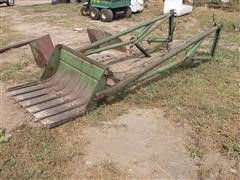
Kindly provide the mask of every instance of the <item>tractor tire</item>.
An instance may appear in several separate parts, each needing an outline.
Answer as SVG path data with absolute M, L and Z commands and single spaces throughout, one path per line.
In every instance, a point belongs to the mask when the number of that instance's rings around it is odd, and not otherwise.
M 88 7 L 84 6 L 83 6 L 80 11 L 82 12 L 80 13 L 84 16 L 89 16 L 90 15 L 90 11 Z
M 113 21 L 113 15 L 114 17 L 112 10 L 108 9 L 102 9 L 100 13 L 100 15 L 101 21 L 105 22 L 109 22 Z
M 96 20 L 100 19 L 100 10 L 97 8 L 91 8 L 90 11 L 90 15 L 91 19 Z
M 7 0 L 6 4 L 8 5 L 6 6 L 14 6 L 15 2 L 15 0 Z
M 130 7 L 127 8 L 125 14 L 126 12 L 125 16 L 126 18 L 130 18 L 132 15 L 132 11 Z

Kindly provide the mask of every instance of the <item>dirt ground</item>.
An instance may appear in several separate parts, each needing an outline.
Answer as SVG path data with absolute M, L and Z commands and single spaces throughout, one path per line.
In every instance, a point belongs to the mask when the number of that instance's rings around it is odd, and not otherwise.
M 99 128 L 93 127 L 85 129 L 83 132 L 88 138 L 90 142 L 86 149 L 87 153 L 86 159 L 88 164 L 95 164 L 99 161 L 115 162 L 120 166 L 122 171 L 126 173 L 127 177 L 132 178 L 148 178 L 155 179 L 153 178 L 180 179 L 196 179 L 197 177 L 195 163 L 186 150 L 186 144 L 189 140 L 182 128 L 179 128 L 164 117 L 164 112 L 158 109 L 135 109 L 126 114 L 119 117 L 112 121 L 103 123 L 102 127 Z
M 0 108 L 1 110 L 1 116 L 0 127 L 6 128 L 9 132 L 10 131 L 26 122 L 26 121 L 28 118 L 26 114 L 22 109 L 22 111 L 15 110 L 20 108 L 16 103 L 7 97 L 5 84 L 1 83 L 1 92 L 0 90 L 1 96 Z
M 169 119 L 166 115 L 163 108 L 137 108 L 131 107 L 127 113 L 113 118 L 109 121 L 105 120 L 93 125 L 84 125 L 80 127 L 81 135 L 78 136 L 88 142 L 84 146 L 83 155 L 79 161 L 68 162 L 64 167 L 67 175 L 67 179 L 200 179 L 203 177 L 208 177 L 208 179 L 219 179 L 231 178 L 236 179 L 239 174 L 239 162 L 222 156 L 219 152 L 213 151 L 207 152 L 200 158 L 195 155 L 193 151 L 189 152 L 190 150 L 189 144 L 193 143 L 191 137 L 194 133 L 191 127 L 185 124 L 175 122 Z M 35 22 L 29 22 L 30 14 L 22 15 L 16 7 L 44 3 L 49 3 L 49 1 L 18 0 L 15 7 L 5 8 L 1 7 L 1 18 L 10 15 L 14 20 L 12 28 L 22 35 L 21 39 L 38 36 L 48 33 L 51 35 L 54 44 L 61 43 L 73 48 L 81 47 L 89 43 L 86 33 L 86 27 L 92 27 L 102 29 L 106 29 L 116 32 L 120 29 L 123 29 L 138 23 L 134 21 L 115 21 L 112 23 L 103 25 L 98 21 L 93 22 L 87 19 L 81 19 L 81 26 L 73 23 L 72 26 L 67 27 L 55 25 L 45 21 Z M 1 96 L 0 111 L 1 118 L 0 127 L 5 128 L 10 132 L 14 132 L 15 129 L 23 124 L 31 127 L 40 126 L 40 124 L 32 123 L 32 117 L 12 99 L 7 96 L 6 89 L 14 85 L 39 76 L 40 71 L 34 65 L 29 47 L 23 47 L 0 54 L 0 62 L 3 69 L 11 64 L 18 63 L 22 65 L 27 64 L 27 68 L 24 68 L 18 72 L 20 76 L 25 75 L 16 82 L 13 75 L 6 81 L 0 81 Z M 194 26 L 196 20 L 192 22 L 188 22 L 188 26 Z M 64 126 L 55 131 L 65 132 Z M 74 134 L 70 139 L 78 135 Z M 33 18 L 36 15 L 32 14 Z M 62 16 L 62 14 L 57 15 Z

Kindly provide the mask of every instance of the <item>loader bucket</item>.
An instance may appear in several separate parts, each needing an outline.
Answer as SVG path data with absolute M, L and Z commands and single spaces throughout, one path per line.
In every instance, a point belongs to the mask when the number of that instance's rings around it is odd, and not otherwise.
M 57 126 L 73 119 L 84 114 L 88 110 L 92 109 L 96 107 L 94 96 L 97 92 L 106 88 L 106 80 L 105 73 L 107 69 L 103 66 L 81 54 L 74 51 L 73 50 L 62 45 L 57 45 L 50 59 L 48 64 L 39 81 L 29 83 L 11 88 L 8 91 L 22 106 L 36 118 L 35 121 L 40 121 L 49 128 Z

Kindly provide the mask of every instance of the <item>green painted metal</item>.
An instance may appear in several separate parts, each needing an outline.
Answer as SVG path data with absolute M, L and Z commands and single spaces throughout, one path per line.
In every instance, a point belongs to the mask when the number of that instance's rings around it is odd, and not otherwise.
M 138 37 L 138 38 L 134 44 L 138 44 L 140 42 L 147 36 L 158 28 L 159 28 L 159 26 L 165 22 L 165 21 L 170 19 L 171 15 L 170 13 L 169 15 L 163 18 L 151 26 L 152 27 L 147 28 L 147 31 L 141 34 L 142 35 Z
M 169 20 L 169 24 L 168 28 L 169 26 L 168 33 L 168 40 L 170 43 L 173 39 L 173 35 L 175 28 L 175 20 L 174 16 L 170 16 Z
M 131 0 L 91 0 L 90 2 L 90 6 L 93 7 L 99 8 L 114 9 L 118 8 L 129 7 L 131 3 Z
M 49 61 L 47 66 L 44 71 L 41 77 L 41 81 L 42 80 L 49 78 L 54 74 L 55 74 L 58 68 L 59 64 L 59 58 L 60 54 L 61 46 L 57 45 L 54 50 Z
M 57 45 L 55 48 L 51 58 L 48 65 L 45 70 L 41 78 L 41 80 L 47 79 L 51 78 L 54 74 L 59 73 L 61 73 L 61 71 L 66 71 L 73 72 L 73 71 L 78 74 L 78 83 L 82 83 L 82 86 L 86 86 L 88 90 L 89 91 L 87 92 L 92 94 L 90 99 L 89 102 L 88 108 L 93 109 L 96 105 L 95 101 L 94 103 L 93 95 L 98 92 L 106 88 L 106 79 L 104 76 L 105 72 L 106 74 L 107 69 L 106 67 L 92 60 L 87 58 L 85 55 L 77 53 L 71 49 L 65 46 L 61 45 Z
M 210 60 L 214 58 L 209 54 L 206 55 L 198 56 L 194 56 L 189 59 L 191 59 L 195 61 L 198 60 L 204 61 L 205 60 Z
M 216 50 L 220 37 L 222 29 L 221 27 L 220 29 L 219 29 L 216 31 L 214 39 L 211 50 L 211 55 L 214 59 L 216 51 Z
M 189 57 L 193 56 L 193 55 L 197 50 L 200 46 L 202 42 L 203 41 L 200 41 L 195 44 L 187 51 L 186 52 L 185 58 L 189 58 Z
M 220 28 L 216 30 L 214 38 L 212 44 L 211 48 L 210 53 L 209 55 L 204 55 L 198 56 L 192 57 L 193 55 L 197 50 L 200 46 L 202 42 L 203 41 L 200 41 L 192 46 L 186 53 L 186 57 L 190 58 L 191 56 L 192 58 L 190 59 L 199 60 L 209 60 L 214 58 L 215 56 L 216 50 L 220 37 L 222 29 L 223 28 Z
M 153 18 L 142 23 L 136 26 L 120 32 L 113 35 L 100 40 L 95 42 L 90 45 L 83 48 L 77 49 L 79 51 L 84 53 L 88 55 L 91 54 L 98 52 L 105 51 L 113 48 L 114 47 L 118 47 L 127 45 L 131 43 L 135 44 L 134 41 L 138 41 L 137 43 L 141 41 L 137 39 L 139 39 L 140 37 L 142 42 L 143 38 L 143 35 L 145 38 L 147 34 L 148 36 L 152 31 L 156 29 L 157 28 L 151 30 L 151 28 L 155 22 L 159 26 L 165 22 L 165 20 L 170 19 L 168 20 L 172 22 L 168 24 L 173 24 L 172 21 L 173 18 L 174 20 L 174 11 L 171 11 L 168 13 L 155 18 Z M 95 51 L 95 48 L 101 45 L 111 41 L 115 39 L 133 32 L 142 28 L 144 29 L 134 38 L 136 39 L 124 41 L 121 45 L 121 43 L 107 46 L 100 50 Z M 173 27 L 172 27 L 168 29 L 172 31 L 167 34 L 172 36 L 167 38 L 168 39 L 172 39 Z
M 192 45 L 192 46 L 186 53 L 184 58 L 183 59 L 179 59 L 173 62 L 167 64 L 151 72 L 145 76 L 139 79 L 139 81 L 143 81 L 153 76 L 164 72 L 174 68 L 179 65 L 183 63 L 182 62 L 186 61 L 185 60 L 190 58 L 191 59 L 194 53 L 196 53 L 197 50 L 200 46 L 202 42 L 203 41 L 200 41 L 196 43 Z M 205 60 L 208 60 L 212 58 L 211 56 L 205 56 L 200 58 L 205 58 L 204 59 Z M 196 58 L 199 60 L 198 58 L 200 57 L 193 57 Z M 195 58 L 194 60 L 196 60 Z M 200 59 L 202 60 L 204 60 L 202 59 Z
M 166 70 L 176 66 L 183 62 L 194 54 L 199 47 L 201 43 L 202 39 L 203 40 L 212 33 L 219 31 L 221 30 L 223 26 L 224 25 L 220 24 L 219 25 L 215 25 L 207 30 L 203 32 L 198 34 L 192 38 L 188 40 L 182 44 L 174 48 L 170 51 L 161 57 L 152 58 L 153 62 L 146 66 L 142 69 L 123 80 L 118 82 L 116 85 L 111 87 L 96 94 L 96 99 L 100 100 L 101 99 L 107 96 L 110 96 L 128 88 L 128 87 L 133 85 L 141 80 L 143 80 Z M 175 56 L 190 47 L 192 48 L 189 50 L 184 58 L 180 60 L 178 60 L 162 67 L 158 68 L 160 66 L 171 58 Z M 213 58 L 213 56 L 210 57 Z
M 147 57 L 151 57 L 151 55 L 139 44 L 141 43 L 138 43 L 134 45 Z
M 67 64 L 81 72 L 81 82 L 92 81 L 95 83 L 100 82 L 95 88 L 94 92 L 98 98 L 96 99 L 100 99 L 108 94 L 114 94 L 122 88 L 127 87 L 133 83 L 130 81 L 137 81 L 135 82 L 141 81 L 160 73 L 175 67 L 182 63 L 187 59 L 199 59 L 203 60 L 208 59 L 212 59 L 213 57 L 212 55 L 208 55 L 199 57 L 197 56 L 192 56 L 196 53 L 202 42 L 208 35 L 214 32 L 216 33 L 216 37 L 213 42 L 214 48 L 212 46 L 212 52 L 217 46 L 217 42 L 219 39 L 220 30 L 222 29 L 222 24 L 216 25 L 206 31 L 199 34 L 193 37 L 193 38 L 178 46 L 158 60 L 151 64 L 146 67 L 146 70 L 142 70 L 131 76 L 125 80 L 121 81 L 115 86 L 110 88 L 106 88 L 106 80 L 99 78 L 103 75 L 104 69 L 97 67 L 92 67 L 90 62 L 80 60 L 78 63 L 79 57 L 74 56 L 70 54 L 72 53 L 65 50 L 62 50 L 60 53 L 58 48 L 56 47 L 55 51 L 53 54 L 52 61 L 49 63 L 54 65 L 49 69 L 53 69 L 53 73 L 57 67 L 58 61 L 58 55 L 60 59 L 64 59 L 63 64 L 61 61 L 62 70 L 64 67 Z M 166 65 L 159 67 L 158 66 L 172 57 L 176 55 L 187 48 L 189 48 L 185 55 L 184 59 L 179 59 Z M 97 102 L 93 98 L 91 103 L 90 108 L 94 108 Z M 111 46 L 112 48 L 119 44 L 119 43 Z M 149 29 L 150 26 L 146 26 L 148 27 L 143 30 Z M 104 49 L 100 48 L 100 52 Z M 118 84 L 122 85 L 118 88 Z
M 148 38 L 145 40 L 149 43 L 161 43 L 168 42 L 169 38 Z
M 21 105 L 35 117 L 35 121 L 39 121 L 49 128 L 57 126 L 73 119 L 96 107 L 97 103 L 94 98 L 96 93 L 107 88 L 107 76 L 109 72 L 108 68 L 91 59 L 88 58 L 84 55 L 62 45 L 57 45 L 40 80 L 35 82 L 29 83 L 11 88 L 9 92 Z
M 181 60 L 177 60 L 166 65 L 159 68 L 158 68 L 152 72 L 151 72 L 148 74 L 144 76 L 137 81 L 140 81 L 138 82 L 143 81 L 152 77 L 155 75 L 157 75 L 164 72 L 169 71 L 169 70 L 174 68 L 179 65 L 184 61 L 180 59 Z
M 47 66 L 40 80 L 35 82 L 25 84 L 8 89 L 12 96 L 24 107 L 38 119 L 36 120 L 41 122 L 50 128 L 62 124 L 82 115 L 88 111 L 94 109 L 99 104 L 100 100 L 107 97 L 118 93 L 141 81 L 143 81 L 175 67 L 190 59 L 195 60 L 206 60 L 214 58 L 222 27 L 222 23 L 218 25 L 215 25 L 207 30 L 198 34 L 190 39 L 172 49 L 160 57 L 158 55 L 151 58 L 148 64 L 142 64 L 143 68 L 127 77 L 122 80 L 114 81 L 112 77 L 118 77 L 105 66 L 87 57 L 83 54 L 62 45 L 57 45 L 54 50 Z M 196 52 L 205 38 L 212 33 L 215 33 L 215 38 L 211 48 L 211 52 L 202 56 L 198 56 Z M 167 61 L 187 49 L 188 49 L 183 59 L 175 58 L 174 61 Z M 144 28 L 145 33 L 150 31 L 155 27 L 150 25 Z M 135 44 L 145 53 L 146 53 L 139 43 Z M 113 80 L 115 84 L 110 84 L 108 80 Z M 131 41 L 136 42 L 134 38 L 128 41 Z M 119 43 L 111 45 L 113 46 L 119 45 Z
M 100 79 L 98 78 L 102 76 L 104 70 L 96 66 L 94 66 L 89 62 L 85 61 L 84 59 L 80 59 L 79 61 L 79 57 L 75 55 L 71 54 L 71 53 L 64 49 L 62 49 L 60 53 L 60 60 L 72 67 L 76 69 L 89 77 L 97 81 Z
M 209 54 L 198 56 L 193 56 L 197 51 L 201 45 L 203 41 L 203 40 L 198 41 L 200 42 L 195 43 L 186 51 L 185 56 L 183 59 L 179 59 L 173 62 L 167 64 L 159 68 L 157 68 L 151 72 L 139 79 L 139 81 L 143 81 L 153 76 L 164 72 L 174 68 L 183 63 L 186 59 L 190 59 L 195 61 L 198 60 L 204 61 L 205 60 L 210 60 L 214 58 L 215 57 L 211 54 Z M 222 28 L 221 24 L 219 28 L 219 29 L 216 30 L 215 35 L 215 36 L 211 50 L 212 53 L 213 49 L 214 46 L 214 53 L 216 52 L 217 44 L 217 43 L 219 40 L 219 34 Z
M 129 44 L 133 42 L 133 40 L 128 40 L 126 41 L 125 41 L 113 44 L 103 47 L 99 48 L 89 51 L 86 52 L 85 55 L 89 55 L 105 51 L 110 49 L 114 49 L 115 48 L 124 46 Z
M 200 42 L 198 43 L 192 47 L 194 49 L 192 49 L 187 53 L 183 59 L 179 59 L 173 62 L 171 62 L 159 68 L 158 68 L 152 72 L 151 72 L 148 74 L 139 79 L 139 83 L 141 81 L 143 81 L 161 73 L 168 71 L 178 66 L 184 62 L 185 60 L 189 58 L 195 61 L 198 60 L 211 60 L 212 58 L 212 56 L 211 55 L 207 56 L 208 55 L 204 56 L 200 56 L 192 57 L 192 56 L 195 52 L 197 50 L 197 46 L 200 47 L 198 46 L 202 43 Z
M 211 55 L 213 54 L 209 54 L 200 56 L 193 56 L 197 51 L 198 49 L 201 45 L 203 41 L 204 40 L 202 40 L 198 42 L 193 44 L 186 52 L 185 57 L 182 59 L 177 59 L 176 61 L 172 62 L 169 63 L 161 67 L 156 69 L 139 79 L 139 81 L 143 81 L 149 78 L 154 76 L 155 75 L 159 74 L 174 68 L 178 66 L 183 63 L 186 59 L 190 59 L 195 61 L 198 60 L 210 60 L 214 58 L 215 57 Z M 216 41 L 219 41 L 219 32 L 220 32 L 222 28 L 220 25 L 220 28 L 216 30 L 216 36 L 213 42 L 213 44 L 216 51 L 217 45 Z
M 197 51 L 198 49 L 201 45 L 203 41 L 204 40 L 202 40 L 198 42 L 193 44 L 186 52 L 185 57 L 182 59 L 178 59 L 176 60 L 177 61 L 171 62 L 161 67 L 157 68 L 146 75 L 139 79 L 139 81 L 143 81 L 149 78 L 154 76 L 155 75 L 159 74 L 174 68 L 178 66 L 188 59 L 195 60 L 193 61 L 199 60 L 201 61 L 210 60 L 214 58 L 211 54 L 203 56 L 193 56 Z M 219 25 L 219 29 L 217 29 L 215 35 L 216 33 L 216 37 L 213 42 L 213 44 L 216 51 L 217 45 L 218 40 L 219 42 L 219 32 L 221 31 L 222 27 L 222 25 Z
M 137 36 L 138 38 L 143 36 L 148 30 L 149 32 L 150 27 L 151 28 L 153 24 L 154 23 L 150 24 L 144 27 L 141 31 L 137 33 Z

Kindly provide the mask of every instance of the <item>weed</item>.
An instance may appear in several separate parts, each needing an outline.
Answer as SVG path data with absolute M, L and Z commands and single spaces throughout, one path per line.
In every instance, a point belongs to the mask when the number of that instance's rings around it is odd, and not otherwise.
M 199 157 L 200 155 L 199 150 L 195 148 L 193 148 L 190 150 L 191 154 L 190 152 L 191 156 L 191 157 L 196 158 L 194 157 Z
M 22 33 L 19 32 L 13 28 L 14 23 L 12 23 L 12 18 L 9 16 L 1 16 L 0 19 L 0 46 L 3 46 L 11 42 L 16 41 L 22 38 L 23 37 L 24 37 Z
M 0 80 L 5 81 L 6 81 L 13 78 L 15 76 L 16 72 L 20 71 L 20 70 L 24 69 L 24 67 L 28 66 L 28 62 L 23 62 L 25 63 L 8 64 L 2 64 L 0 71 Z
M 120 179 L 124 174 L 118 167 L 116 163 L 107 161 L 103 161 L 96 164 L 89 170 L 87 177 L 90 179 L 107 179 L 111 180 L 116 179 Z
M 240 160 L 240 143 L 238 146 L 237 144 L 234 148 L 235 158 L 238 160 Z
M 59 179 L 62 174 L 62 170 L 65 164 L 75 158 L 81 157 L 82 153 L 76 153 L 71 155 L 65 154 L 66 138 L 60 134 L 55 130 L 51 131 L 47 130 L 49 129 L 24 126 L 22 126 L 13 131 L 13 136 L 10 142 L 0 146 L 0 177 L 6 179 L 41 179 L 46 178 L 55 179 Z M 68 147 L 68 151 L 72 152 L 73 150 L 77 148 L 78 143 L 74 143 L 74 145 Z M 84 143 L 81 141 L 79 141 L 82 147 Z

